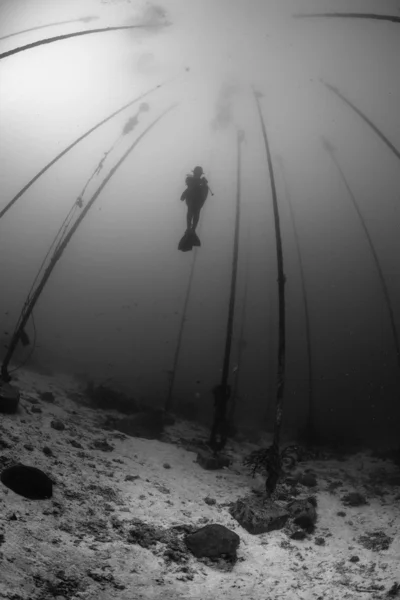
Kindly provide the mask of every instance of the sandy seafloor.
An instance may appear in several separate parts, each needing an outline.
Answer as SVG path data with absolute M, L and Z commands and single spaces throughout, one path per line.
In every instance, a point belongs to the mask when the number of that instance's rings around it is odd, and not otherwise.
M 105 412 L 77 404 L 77 393 L 83 386 L 68 376 L 46 376 L 22 369 L 15 383 L 22 392 L 18 414 L 0 416 L 0 468 L 13 461 L 39 467 L 54 479 L 53 498 L 46 500 L 27 500 L 0 484 L 0 598 L 15 600 L 73 599 L 102 600 L 162 599 L 233 600 L 319 599 L 334 600 L 400 597 L 395 585 L 400 582 L 400 470 L 392 461 L 374 458 L 370 452 L 362 452 L 348 457 L 302 463 L 296 469 L 313 469 L 319 485 L 311 490 L 299 485 L 300 497 L 316 495 L 318 518 L 315 532 L 302 541 L 290 540 L 284 529 L 256 536 L 248 533 L 230 516 L 228 504 L 263 483 L 261 479 L 252 479 L 241 464 L 243 456 L 258 446 L 248 443 L 229 442 L 227 451 L 233 460 L 232 467 L 219 471 L 205 471 L 196 462 L 196 454 L 179 445 L 179 438 L 207 438 L 208 430 L 180 419 L 166 429 L 163 442 L 135 438 L 101 428 Z M 162 543 L 148 549 L 127 541 L 127 532 L 133 519 L 164 527 L 180 524 L 203 525 L 210 522 L 225 525 L 241 536 L 237 562 L 229 569 L 199 560 L 191 555 L 184 565 L 165 559 Z M 368 504 L 357 507 L 344 506 L 341 497 L 352 490 L 365 494 Z M 372 547 L 359 538 L 379 539 L 388 535 L 389 544 L 387 550 Z M 106 451 L 92 447 L 96 440 L 105 440 L 114 448 Z M 55 397 L 54 404 L 40 400 L 40 392 L 51 391 Z M 50 424 L 53 419 L 60 419 L 66 427 L 63 431 L 53 429 Z M 214 506 L 204 502 L 205 497 L 215 499 Z M 52 455 L 43 453 L 44 446 L 50 448 Z M 139 477 L 126 481 L 128 475 Z

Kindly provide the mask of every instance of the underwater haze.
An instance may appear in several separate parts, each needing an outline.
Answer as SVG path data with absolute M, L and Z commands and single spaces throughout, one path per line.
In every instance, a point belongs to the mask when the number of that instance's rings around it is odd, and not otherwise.
M 57 261 L 25 327 L 30 345 L 18 344 L 9 371 L 23 363 L 26 368 L 73 374 L 85 381 L 113 385 L 154 406 L 164 407 L 173 370 L 172 408 L 189 412 L 204 423 L 211 423 L 213 411 L 212 389 L 222 378 L 230 297 L 237 197 L 240 202 L 238 264 L 228 382 L 235 386 L 236 424 L 273 431 L 278 374 L 279 311 L 276 232 L 270 172 L 257 105 L 259 101 L 270 148 L 279 215 L 285 279 L 286 359 L 283 422 L 288 435 L 305 426 L 309 412 L 309 362 L 304 300 L 308 308 L 315 424 L 320 434 L 340 438 L 378 440 L 397 439 L 400 419 L 400 363 L 395 340 L 400 327 L 400 126 L 399 23 L 382 20 L 331 18 L 295 18 L 296 13 L 350 12 L 400 15 L 400 1 L 352 0 L 161 0 L 161 4 L 131 0 L 3 0 L 0 5 L 0 329 L 1 355 L 3 359 L 33 282 L 68 213 L 77 220 L 105 179 L 137 139 L 137 145 L 108 179 Z M 200 164 L 212 190 L 202 208 L 197 232 L 202 245 L 185 253 L 177 249 L 186 228 L 186 204 L 180 200 L 186 177 Z M 4 211 L 13 198 L 53 159 L 87 131 L 136 97 L 137 101 L 93 131 L 62 156 Z M 83 30 L 141 26 L 72 37 L 6 54 L 43 39 Z M 238 131 L 243 132 L 238 190 Z M 372 127 L 340 94 L 371 120 Z

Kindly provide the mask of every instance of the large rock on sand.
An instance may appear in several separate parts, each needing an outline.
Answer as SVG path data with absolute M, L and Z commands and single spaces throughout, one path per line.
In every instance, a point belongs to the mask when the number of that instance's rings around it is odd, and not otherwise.
M 0 477 L 0 481 L 7 487 L 16 493 L 29 499 L 46 499 L 52 497 L 52 492 L 53 482 L 44 472 L 37 468 L 20 464 L 18 464 L 7 468 L 2 471 Z
M 216 524 L 209 524 L 193 533 L 186 536 L 185 542 L 190 551 L 197 557 L 219 558 L 223 556 L 233 560 L 236 560 L 236 551 L 240 543 L 240 537 L 234 532 L 222 525 Z
M 289 517 L 289 513 L 270 500 L 263 500 L 263 497 L 258 496 L 246 496 L 235 501 L 230 508 L 230 514 L 238 521 L 240 525 L 250 533 L 256 535 L 280 529 L 284 527 Z

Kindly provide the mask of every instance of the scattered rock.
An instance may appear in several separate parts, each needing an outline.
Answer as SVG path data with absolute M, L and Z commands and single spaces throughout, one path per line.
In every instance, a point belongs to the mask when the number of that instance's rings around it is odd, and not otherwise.
M 161 542 L 164 538 L 164 530 L 160 527 L 155 527 L 137 519 L 132 520 L 132 525 L 133 525 L 129 531 L 128 537 L 128 541 L 132 544 L 137 544 L 143 548 L 148 548 L 154 545 L 158 542 Z
M 44 472 L 37 468 L 20 464 L 18 464 L 3 470 L 0 476 L 0 481 L 8 488 L 18 494 L 30 499 L 46 499 L 52 497 L 52 490 L 53 482 Z
M 191 534 L 198 530 L 198 528 L 190 524 L 180 524 L 172 526 L 171 530 L 173 530 L 179 533 Z
M 75 597 L 81 586 L 81 579 L 73 577 L 67 577 L 65 573 L 60 570 L 53 575 L 50 571 L 44 576 L 38 573 L 34 573 L 32 577 L 38 588 L 40 588 L 40 598 L 46 598 L 63 599 Z
M 295 524 L 301 527 L 308 532 L 312 532 L 317 518 L 317 514 L 315 509 L 314 502 L 315 499 L 309 499 L 297 499 L 292 502 L 288 504 L 288 510 Z
M 53 452 L 52 452 L 51 448 L 47 447 L 49 446 L 44 446 L 42 450 L 45 455 L 49 456 L 53 456 Z
M 25 399 L 32 404 L 35 405 L 39 404 L 39 400 L 36 398 L 29 396 L 24 397 L 24 399 Z
M 139 475 L 128 475 L 125 477 L 125 481 L 133 481 L 141 478 L 140 477 Z
M 157 543 L 165 544 L 167 547 L 162 550 L 164 558 L 168 561 L 179 562 L 188 562 L 186 545 L 179 539 L 179 528 L 177 527 L 166 529 L 148 524 L 143 522 L 138 519 L 134 519 L 131 523 L 131 527 L 128 534 L 128 542 L 133 543 L 152 550 L 153 552 L 157 553 Z
M 343 486 L 343 482 L 338 480 L 336 481 L 331 481 L 328 485 L 326 490 L 333 494 L 335 493 L 336 489 Z
M 264 502 L 261 496 L 247 496 L 233 503 L 229 511 L 232 517 L 236 519 L 242 527 L 250 533 L 255 535 L 275 530 L 282 529 L 285 525 L 289 516 L 289 513 L 271 501 Z
M 306 532 L 303 530 L 295 530 L 290 536 L 291 539 L 300 541 L 305 539 L 306 537 Z
M 229 467 L 231 461 L 227 456 L 219 454 L 215 455 L 212 451 L 201 451 L 198 452 L 196 462 L 203 468 L 207 470 L 216 470 L 221 469 L 225 467 Z
M 308 473 L 301 474 L 299 478 L 298 477 L 298 482 L 303 485 L 309 487 L 315 487 L 317 484 L 316 476 L 312 473 L 306 472 Z
M 69 440 L 70 445 L 76 448 L 78 448 L 82 449 L 83 447 L 79 442 L 72 438 Z
M 182 558 L 182 553 L 180 549 L 180 548 L 169 547 L 165 550 L 164 555 L 164 557 L 174 562 L 181 562 Z
M 114 446 L 111 445 L 104 439 L 100 440 L 95 440 L 93 443 L 92 448 L 100 450 L 106 452 L 110 452 L 114 450 Z
M 154 483 L 155 487 L 162 493 L 167 495 L 171 493 L 169 489 L 165 486 L 164 485 L 159 483 Z
M 342 497 L 342 503 L 348 506 L 358 507 L 356 506 L 366 505 L 367 503 L 365 496 L 360 493 L 356 492 L 351 492 Z
M 390 546 L 394 538 L 388 536 L 382 531 L 376 531 L 374 532 L 368 532 L 364 535 L 359 537 L 359 542 L 361 545 L 369 550 L 379 552 L 383 550 L 387 550 Z
M 61 420 L 55 419 L 56 420 L 52 420 L 50 425 L 51 425 L 52 428 L 59 431 L 63 431 L 65 429 L 65 425 L 64 424 Z
M 319 546 L 325 545 L 326 541 L 325 540 L 323 537 L 316 537 L 314 541 L 316 545 L 321 545 Z
M 101 584 L 109 584 L 114 588 L 118 590 L 123 590 L 126 588 L 125 584 L 116 581 L 113 574 L 109 572 L 106 572 L 102 569 L 99 568 L 94 570 L 87 570 L 87 575 L 95 581 Z
M 33 451 L 34 449 L 33 445 L 28 443 L 26 443 L 25 445 L 24 443 L 24 448 L 29 451 Z
M 236 560 L 236 551 L 240 543 L 240 537 L 234 532 L 222 525 L 216 524 L 209 524 L 195 532 L 186 536 L 185 542 L 190 551 L 198 558 L 205 557 L 219 557 L 225 555 L 232 560 Z
M 344 517 L 346 517 L 346 513 L 343 511 L 338 511 L 337 514 L 337 516 Z
M 55 400 L 55 398 L 52 392 L 40 392 L 40 394 L 39 394 L 41 399 L 46 402 L 53 403 Z
M 206 497 L 205 496 L 204 501 L 205 503 L 211 506 L 215 505 L 216 504 L 216 500 L 214 498 Z
M 168 463 L 164 463 L 163 466 L 163 468 L 168 469 L 172 468 L 170 467 L 172 466 Z
M 360 558 L 356 555 L 354 555 L 350 557 L 349 561 L 355 563 L 360 561 Z
M 38 406 L 32 406 L 31 408 L 31 412 L 34 413 L 38 413 L 38 414 L 42 413 L 42 409 Z

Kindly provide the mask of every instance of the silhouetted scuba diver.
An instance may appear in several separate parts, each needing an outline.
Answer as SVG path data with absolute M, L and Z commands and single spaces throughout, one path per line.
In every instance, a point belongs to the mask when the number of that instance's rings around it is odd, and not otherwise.
M 193 169 L 193 174 L 187 176 L 185 182 L 187 187 L 181 196 L 181 201 L 186 200 L 187 208 L 187 229 L 185 234 L 179 244 L 178 249 L 185 251 L 192 250 L 193 246 L 200 246 L 200 241 L 195 232 L 199 220 L 201 208 L 202 208 L 208 195 L 209 190 L 208 181 L 203 175 L 203 171 L 202 167 L 198 166 Z
M 191 229 L 195 231 L 199 221 L 201 208 L 202 208 L 208 195 L 208 181 L 203 175 L 203 171 L 202 167 L 198 166 L 193 169 L 193 175 L 188 175 L 185 182 L 187 186 L 186 190 L 181 194 L 181 201 L 185 200 L 188 208 L 187 217 L 187 230 Z

